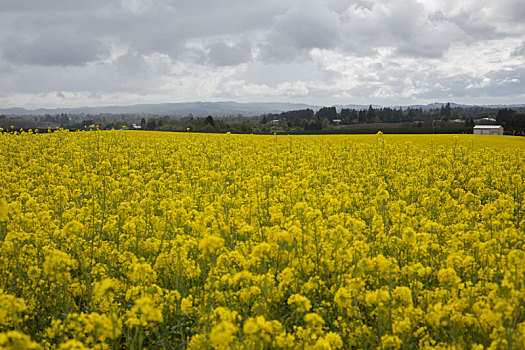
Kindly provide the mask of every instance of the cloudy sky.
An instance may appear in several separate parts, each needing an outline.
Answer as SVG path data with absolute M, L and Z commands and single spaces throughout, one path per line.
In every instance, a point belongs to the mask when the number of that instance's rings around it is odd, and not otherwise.
M 324 105 L 341 104 L 369 104 L 394 105 L 449 101 L 474 104 L 525 103 L 525 7 L 522 0 L 311 0 L 190 0 L 1 0 L 0 8 L 0 107 L 47 107 L 121 105 L 142 103 L 204 101 L 223 101 L 254 102 L 275 101 L 300 102 Z

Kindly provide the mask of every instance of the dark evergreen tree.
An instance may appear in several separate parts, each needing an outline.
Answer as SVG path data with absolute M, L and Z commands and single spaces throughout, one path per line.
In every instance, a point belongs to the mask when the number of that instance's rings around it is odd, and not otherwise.
M 215 123 L 213 117 L 210 115 L 208 115 L 205 120 L 205 124 L 209 125 L 213 127 L 215 127 Z
M 342 123 L 349 124 L 354 123 L 358 118 L 358 114 L 356 110 L 354 109 L 352 109 L 342 108 L 340 114 L 340 118 L 342 121 Z
M 332 120 L 337 118 L 337 114 L 336 109 L 335 107 L 323 107 L 315 114 L 318 121 L 321 121 L 325 119 L 329 121 L 333 121 Z
M 157 124 L 154 118 L 149 118 L 146 124 L 146 130 L 155 130 L 157 125 Z
M 367 114 L 366 110 L 360 110 L 358 114 L 358 122 L 361 123 L 366 123 L 367 121 Z
M 376 117 L 375 109 L 370 104 L 368 111 L 366 115 L 366 121 L 367 123 L 371 123 L 375 122 L 375 115 Z

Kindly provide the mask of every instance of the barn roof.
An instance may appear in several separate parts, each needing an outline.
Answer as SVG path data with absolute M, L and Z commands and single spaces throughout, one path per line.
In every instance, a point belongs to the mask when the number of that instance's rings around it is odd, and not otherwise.
M 501 125 L 478 125 L 474 126 L 474 129 L 498 129 L 502 127 Z

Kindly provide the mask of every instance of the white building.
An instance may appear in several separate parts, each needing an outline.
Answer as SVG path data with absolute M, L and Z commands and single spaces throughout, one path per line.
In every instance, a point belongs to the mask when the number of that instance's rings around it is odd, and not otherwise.
M 502 126 L 500 125 L 475 125 L 473 129 L 473 134 L 482 135 L 503 135 L 504 130 Z

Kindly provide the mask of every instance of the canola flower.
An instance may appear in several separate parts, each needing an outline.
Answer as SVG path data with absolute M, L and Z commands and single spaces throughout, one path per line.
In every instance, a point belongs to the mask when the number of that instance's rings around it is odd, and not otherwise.
M 293 136 L 217 135 L 100 130 L 95 125 L 77 133 L 63 130 L 41 134 L 24 131 L 0 134 L 0 152 L 5 155 L 0 171 L 0 348 L 42 349 L 136 349 L 149 348 L 230 349 L 326 349 L 371 348 L 396 349 L 431 348 L 486 349 L 525 348 L 525 142 L 523 138 L 475 136 L 394 136 L 381 134 L 366 136 Z

